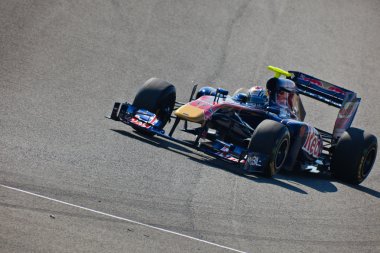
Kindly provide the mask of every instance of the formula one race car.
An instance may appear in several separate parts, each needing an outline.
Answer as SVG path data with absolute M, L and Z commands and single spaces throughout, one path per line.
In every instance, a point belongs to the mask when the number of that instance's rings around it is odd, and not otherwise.
M 176 89 L 171 83 L 155 78 L 149 79 L 138 92 L 132 104 L 115 102 L 110 118 L 129 125 L 139 132 L 151 136 L 156 135 L 194 148 L 219 159 L 239 165 L 243 173 L 261 173 L 269 178 L 282 169 L 289 170 L 313 170 L 334 175 L 338 179 L 353 184 L 359 184 L 368 176 L 374 164 L 377 153 L 377 138 L 359 129 L 350 127 L 359 105 L 360 100 L 354 92 L 299 72 L 283 70 L 275 67 L 268 66 L 276 75 L 266 83 L 266 89 L 258 86 L 248 90 L 240 89 L 230 96 L 227 90 L 221 88 L 203 87 L 197 91 L 197 85 L 194 86 L 188 103 L 176 102 Z M 306 114 L 300 96 L 304 95 L 337 108 L 339 112 L 332 133 L 318 129 L 303 121 Z M 174 138 L 173 134 L 180 121 L 185 122 L 182 130 L 195 136 L 195 140 L 191 142 Z M 164 127 L 171 118 L 175 119 L 169 134 L 165 133 Z M 189 129 L 189 123 L 196 126 Z

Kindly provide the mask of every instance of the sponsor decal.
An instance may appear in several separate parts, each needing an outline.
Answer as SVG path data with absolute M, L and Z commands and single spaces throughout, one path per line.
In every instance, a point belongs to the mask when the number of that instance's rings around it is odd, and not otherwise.
M 345 103 L 338 113 L 338 116 L 335 122 L 333 137 L 339 137 L 343 134 L 345 130 L 349 128 L 352 122 L 354 114 L 358 108 L 360 101 L 360 99 L 355 99 L 353 100 Z
M 345 95 L 345 92 L 340 88 L 336 86 L 323 81 L 319 80 L 309 77 L 308 77 L 304 75 L 300 75 L 300 78 L 305 81 L 310 82 L 310 83 L 318 86 L 323 88 L 340 94 Z
M 224 146 L 222 146 L 224 147 L 219 150 L 222 151 L 224 153 L 228 153 L 230 148 L 230 146 L 226 145 Z
M 131 119 L 131 123 L 132 123 L 141 127 L 148 128 L 150 128 L 150 125 L 148 123 L 142 122 L 135 118 L 133 118 Z
M 146 111 L 139 110 L 137 114 L 130 120 L 130 122 L 136 125 L 143 127 L 148 128 L 151 126 L 158 126 L 160 122 L 155 114 L 151 113 L 148 111 L 144 112 Z
M 228 159 L 228 160 L 238 163 L 239 161 L 239 159 L 234 157 L 230 157 L 226 159 Z M 240 159 L 240 163 L 243 164 L 246 162 L 243 158 L 241 161 Z
M 359 105 L 360 100 L 356 99 L 355 100 L 347 102 L 344 105 L 340 110 L 337 117 L 334 128 L 334 134 L 333 132 L 334 137 L 338 137 L 342 135 L 345 130 L 348 129 L 353 119 L 353 115 L 356 111 Z
M 258 156 L 252 155 L 254 156 L 249 156 L 247 160 L 247 163 L 252 166 L 259 166 L 261 167 L 262 165 L 260 160 Z
M 259 153 L 249 152 L 244 165 L 243 169 L 248 172 L 262 172 L 265 165 L 268 161 L 269 157 L 269 155 L 267 155 Z
M 315 158 L 318 158 L 320 155 L 322 151 L 322 146 L 323 144 L 322 139 L 320 135 L 316 129 L 312 127 L 308 126 L 308 134 L 305 142 L 302 148 L 305 152 Z
M 343 95 L 345 95 L 345 92 L 341 89 L 335 86 L 332 86 L 327 89 L 335 92 L 338 93 L 339 93 Z
M 307 77 L 304 75 L 300 75 L 300 78 L 305 81 L 309 82 L 318 86 L 323 87 L 323 83 L 321 81 L 311 78 Z
M 239 159 L 233 156 L 229 153 L 230 151 L 231 146 L 227 145 L 224 145 L 223 147 L 219 149 L 220 151 L 213 153 L 216 155 L 225 159 L 238 163 L 239 161 Z M 243 164 L 247 161 L 245 159 L 241 159 L 240 162 L 242 164 Z
M 152 117 L 152 118 L 149 122 L 149 124 L 153 125 L 157 125 L 155 124 L 158 123 L 158 120 L 156 116 Z
M 357 104 L 356 102 L 347 102 L 341 110 L 339 111 L 338 118 L 351 118 L 352 115 L 356 108 L 355 108 Z
M 270 155 L 260 154 L 262 153 L 249 152 L 247 156 L 246 161 L 244 165 L 244 170 L 250 172 L 261 172 L 263 168 L 264 165 L 268 162 L 269 156 Z

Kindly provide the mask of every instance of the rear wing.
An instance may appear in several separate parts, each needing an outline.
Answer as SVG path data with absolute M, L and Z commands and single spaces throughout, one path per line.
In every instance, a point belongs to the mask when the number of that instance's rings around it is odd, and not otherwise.
M 293 75 L 289 78 L 294 81 L 297 87 L 298 93 L 312 98 L 340 109 L 336 120 L 333 131 L 333 138 L 339 138 L 343 133 L 346 130 L 351 126 L 361 100 L 361 98 L 357 98 L 356 93 L 341 87 L 316 78 L 306 74 L 300 72 L 292 71 L 288 71 Z

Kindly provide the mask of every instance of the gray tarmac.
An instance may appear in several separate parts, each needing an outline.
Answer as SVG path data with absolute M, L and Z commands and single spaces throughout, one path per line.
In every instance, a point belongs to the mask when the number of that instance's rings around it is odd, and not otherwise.
M 379 69 L 380 63 L 380 2 L 375 0 L 355 1 L 245 1 L 241 0 L 173 1 L 136 0 L 132 1 L 35 1 L 1 0 L 0 6 L 0 252 L 234 252 L 221 246 L 247 252 L 380 252 L 380 163 L 378 158 L 370 176 L 359 186 L 353 187 L 321 175 L 288 173 L 277 175 L 274 179 L 238 176 L 232 167 L 198 152 L 160 138 L 145 138 L 124 125 L 104 118 L 110 112 L 114 101 L 131 101 L 142 83 L 152 76 L 165 79 L 176 85 L 178 101 L 187 101 L 194 81 L 215 84 L 231 90 L 265 83 L 272 75 L 265 67 L 270 64 L 289 70 L 298 70 L 356 91 L 363 99 L 353 125 L 380 137 Z M 306 120 L 326 130 L 331 130 L 337 113 L 335 109 L 305 100 Z M 117 216 L 199 239 L 192 239 L 103 215 L 94 211 Z M 87 210 L 10 189 L 3 186 L 13 187 L 93 210 Z M 176 133 L 177 138 L 193 138 L 182 133 Z

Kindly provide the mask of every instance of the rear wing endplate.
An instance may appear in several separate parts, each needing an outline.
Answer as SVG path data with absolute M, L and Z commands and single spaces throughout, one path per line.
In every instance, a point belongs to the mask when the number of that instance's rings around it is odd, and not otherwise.
M 340 109 L 339 110 L 338 115 L 334 125 L 333 136 L 334 139 L 339 138 L 343 133 L 346 130 L 351 126 L 361 100 L 361 99 L 357 97 L 356 93 L 336 85 L 327 82 L 303 73 L 294 71 L 288 71 L 293 75 L 289 78 L 294 81 L 297 87 L 299 93 Z

